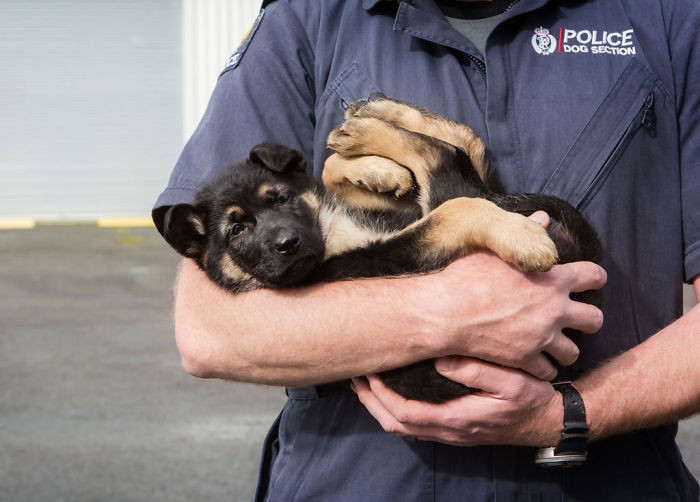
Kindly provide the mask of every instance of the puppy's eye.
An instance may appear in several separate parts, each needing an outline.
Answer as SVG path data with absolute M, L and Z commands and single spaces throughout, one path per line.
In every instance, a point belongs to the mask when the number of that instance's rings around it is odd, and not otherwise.
M 291 199 L 291 195 L 287 193 L 281 193 L 277 198 L 277 203 L 282 204 L 283 204 L 287 202 Z
M 235 223 L 231 228 L 231 235 L 237 235 L 241 233 L 245 228 L 245 226 L 239 223 Z

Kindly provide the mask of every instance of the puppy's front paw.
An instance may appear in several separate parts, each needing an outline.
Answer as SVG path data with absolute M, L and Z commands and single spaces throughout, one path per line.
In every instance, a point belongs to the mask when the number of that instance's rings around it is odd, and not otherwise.
M 352 117 L 363 118 L 374 118 L 394 123 L 400 124 L 401 120 L 405 118 L 406 114 L 415 113 L 417 110 L 405 103 L 397 101 L 384 95 L 379 93 L 371 94 L 367 99 L 362 100 L 352 107 Z M 346 113 L 346 117 L 349 117 L 350 108 Z
M 372 122 L 365 119 L 351 118 L 344 122 L 330 133 L 327 142 L 328 148 L 346 157 L 352 157 L 360 155 L 365 155 L 373 153 L 367 151 L 367 144 L 372 134 Z
M 374 156 L 356 158 L 357 166 L 352 173 L 348 173 L 348 179 L 354 184 L 373 192 L 385 195 L 389 195 L 398 199 L 410 192 L 414 189 L 414 183 L 413 178 L 409 170 L 386 158 Z
M 355 117 L 371 117 L 382 118 L 378 116 L 371 111 L 368 114 L 366 109 L 364 112 L 360 111 L 369 104 L 390 99 L 380 92 L 371 93 L 367 98 L 357 100 L 349 105 L 345 112 L 345 119 L 349 119 Z
M 498 239 L 499 243 L 494 250 L 503 260 L 512 264 L 522 272 L 542 272 L 550 270 L 556 263 L 558 259 L 558 254 L 554 243 L 549 236 L 545 229 L 522 215 L 513 214 Z

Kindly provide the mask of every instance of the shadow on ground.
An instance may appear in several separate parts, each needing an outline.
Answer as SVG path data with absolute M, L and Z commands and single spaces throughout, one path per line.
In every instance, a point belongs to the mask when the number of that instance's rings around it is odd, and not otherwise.
M 91 226 L 47 226 L 28 231 L 0 231 L 0 423 L 0 501 L 187 501 L 252 500 L 259 454 L 264 434 L 285 400 L 282 389 L 191 378 L 181 368 L 172 336 L 171 319 L 172 284 L 178 259 L 151 228 L 131 229 L 102 229 Z M 700 419 L 683 422 L 678 439 L 687 461 L 696 476 L 700 475 Z

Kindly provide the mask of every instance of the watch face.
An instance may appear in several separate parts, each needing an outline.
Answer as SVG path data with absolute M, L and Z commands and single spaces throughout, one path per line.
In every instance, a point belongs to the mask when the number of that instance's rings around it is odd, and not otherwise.
M 560 468 L 580 466 L 586 461 L 586 454 L 576 454 L 556 455 L 554 452 L 556 447 L 549 447 L 547 448 L 542 448 L 537 450 L 535 458 L 535 463 L 542 467 L 556 467 Z

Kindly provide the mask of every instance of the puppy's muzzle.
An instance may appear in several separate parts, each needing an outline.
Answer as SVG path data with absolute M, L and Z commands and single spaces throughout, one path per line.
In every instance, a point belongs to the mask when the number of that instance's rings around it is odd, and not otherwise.
M 274 246 L 277 252 L 283 255 L 293 255 L 297 253 L 300 247 L 300 238 L 296 233 L 289 231 L 284 231 L 278 235 L 274 243 Z

